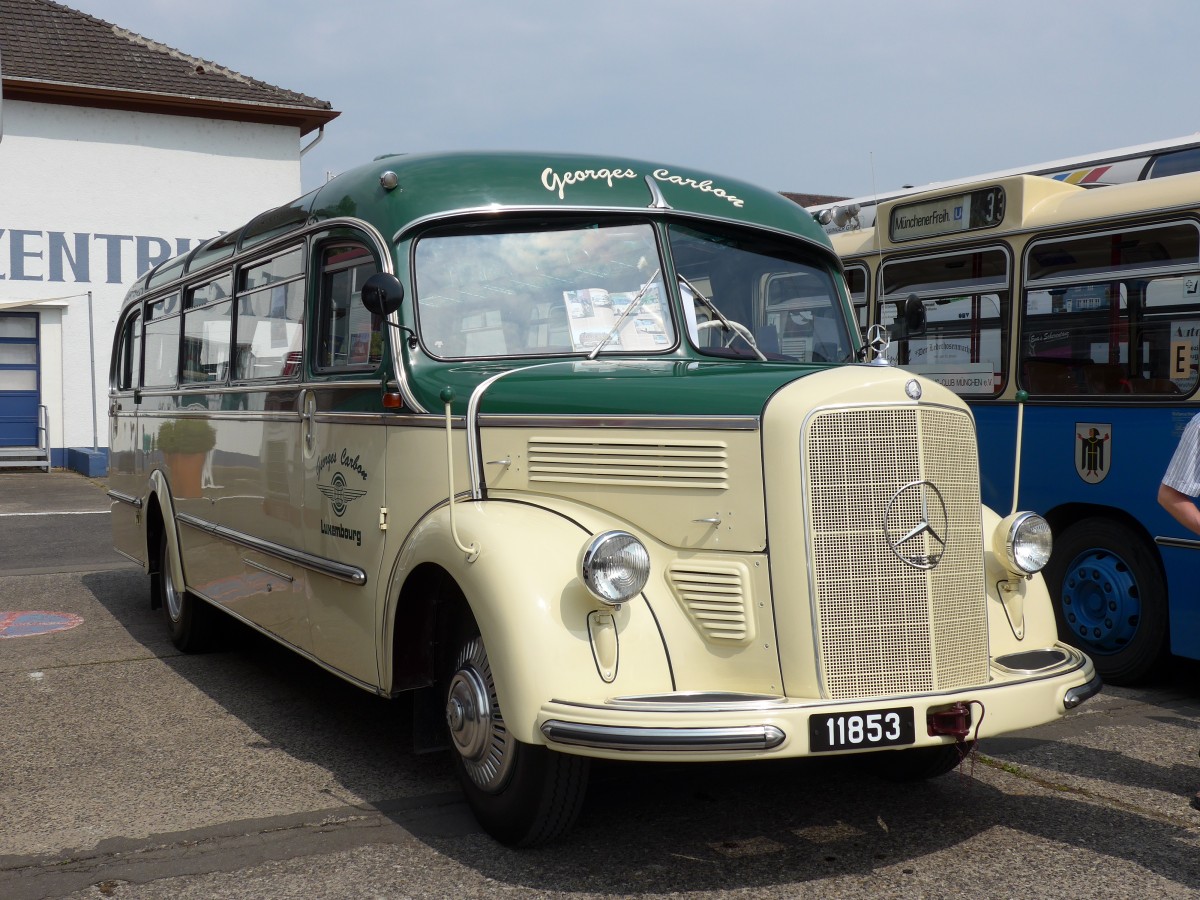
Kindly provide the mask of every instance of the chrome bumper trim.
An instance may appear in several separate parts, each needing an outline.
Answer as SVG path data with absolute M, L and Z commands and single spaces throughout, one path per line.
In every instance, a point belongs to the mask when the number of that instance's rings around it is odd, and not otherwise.
M 784 742 L 785 734 L 780 728 L 771 725 L 718 728 L 654 728 L 624 727 L 584 724 L 551 720 L 542 725 L 541 732 L 551 742 L 599 749 L 649 751 L 738 751 L 771 750 Z
M 1087 684 L 1068 690 L 1064 697 L 1063 705 L 1066 710 L 1074 709 L 1101 691 L 1102 687 L 1101 675 L 1097 674 Z

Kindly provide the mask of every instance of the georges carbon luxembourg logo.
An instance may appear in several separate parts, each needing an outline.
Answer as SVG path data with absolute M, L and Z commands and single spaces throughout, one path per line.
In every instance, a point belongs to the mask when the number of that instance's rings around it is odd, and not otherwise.
M 322 484 L 318 482 L 318 489 L 330 500 L 333 511 L 339 518 L 344 515 L 348 504 L 364 495 L 367 491 L 348 487 L 344 475 L 340 471 L 334 473 L 329 484 Z
M 367 481 L 368 473 L 360 462 L 359 456 L 351 457 L 347 449 L 343 448 L 340 455 L 331 452 L 318 457 L 316 468 L 318 490 L 329 499 L 334 514 L 340 519 L 346 512 L 348 505 L 366 494 L 367 490 L 350 487 L 347 483 L 345 471 L 358 475 L 363 482 Z M 360 547 L 362 542 L 362 530 L 335 523 L 328 523 L 322 518 L 320 522 L 321 534 L 353 542 Z M 328 482 L 321 482 L 323 471 L 336 464 L 342 467 L 332 473 Z
M 900 560 L 911 567 L 923 570 L 933 569 L 939 564 L 947 548 L 948 516 L 945 502 L 938 488 L 931 481 L 923 480 L 903 485 L 890 499 L 883 516 L 883 531 L 889 547 Z

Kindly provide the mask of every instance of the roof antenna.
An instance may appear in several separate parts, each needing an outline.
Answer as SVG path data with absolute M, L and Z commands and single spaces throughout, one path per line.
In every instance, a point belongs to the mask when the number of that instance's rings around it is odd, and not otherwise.
M 873 207 L 875 217 L 872 229 L 872 240 L 876 244 L 877 260 L 877 272 L 882 274 L 882 249 L 879 235 L 878 196 L 873 151 L 870 151 L 869 156 L 871 174 Z M 871 300 L 867 300 L 875 306 L 875 316 L 870 315 L 872 311 L 868 308 L 868 322 L 875 318 L 875 324 L 880 325 L 883 311 L 883 297 L 876 296 Z M 877 350 L 877 354 L 882 357 L 889 345 L 885 344 L 881 349 Z M 876 285 L 882 284 L 882 278 L 875 278 Z M 866 293 L 870 297 L 870 287 L 868 283 Z

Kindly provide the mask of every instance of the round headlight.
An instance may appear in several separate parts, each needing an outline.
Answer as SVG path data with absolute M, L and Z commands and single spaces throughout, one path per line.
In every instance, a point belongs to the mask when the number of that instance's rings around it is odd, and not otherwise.
M 620 531 L 612 531 L 597 535 L 585 549 L 582 557 L 581 574 L 584 582 L 590 591 L 603 602 L 610 605 L 618 605 L 637 595 L 647 583 L 650 565 L 649 555 L 644 545 L 633 535 Z
M 1017 570 L 1026 574 L 1033 574 L 1042 570 L 1050 558 L 1052 547 L 1052 535 L 1050 526 L 1044 518 L 1034 513 L 1018 513 L 1011 521 L 1006 542 L 1006 554 L 1009 564 Z

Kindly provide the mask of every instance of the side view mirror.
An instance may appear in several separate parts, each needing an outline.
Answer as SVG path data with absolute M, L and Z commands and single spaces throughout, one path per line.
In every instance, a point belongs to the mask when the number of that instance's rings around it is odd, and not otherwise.
M 361 298 L 364 308 L 373 314 L 386 317 L 399 309 L 403 301 L 404 291 L 402 284 L 394 275 L 388 273 L 380 272 L 369 277 L 363 285 L 361 291 Z
M 923 302 L 914 294 L 910 294 L 903 302 L 895 301 L 896 317 L 888 329 L 891 339 L 903 341 L 909 338 L 923 335 L 927 326 L 926 314 Z
M 924 333 L 927 326 L 926 312 L 923 302 L 914 294 L 910 294 L 904 303 L 903 314 L 906 336 L 916 336 Z

